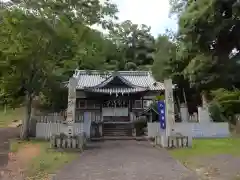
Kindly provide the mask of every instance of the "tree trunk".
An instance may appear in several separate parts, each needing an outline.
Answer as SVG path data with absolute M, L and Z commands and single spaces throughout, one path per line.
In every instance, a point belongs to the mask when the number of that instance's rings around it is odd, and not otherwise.
M 22 140 L 26 140 L 28 138 L 29 132 L 29 126 L 30 122 L 29 124 L 31 118 L 32 102 L 32 98 L 31 94 L 27 93 L 26 96 L 26 115 L 24 120 L 22 124 L 22 128 L 20 133 L 20 137 Z
M 8 113 L 7 112 L 7 104 L 4 104 L 4 114 Z

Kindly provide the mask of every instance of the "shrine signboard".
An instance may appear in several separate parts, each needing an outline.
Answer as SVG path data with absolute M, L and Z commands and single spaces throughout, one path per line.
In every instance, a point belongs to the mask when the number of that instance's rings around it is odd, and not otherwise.
M 160 128 L 164 130 L 166 129 L 166 124 L 165 109 L 165 105 L 164 101 L 158 101 L 158 110 L 159 116 Z

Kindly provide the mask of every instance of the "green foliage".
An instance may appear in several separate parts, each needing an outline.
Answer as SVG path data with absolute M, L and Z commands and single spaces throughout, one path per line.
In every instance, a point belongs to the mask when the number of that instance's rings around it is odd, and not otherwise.
M 65 18 L 69 23 L 78 22 L 79 24 L 90 25 L 97 24 L 101 24 L 105 28 L 112 27 L 112 20 L 117 18 L 115 14 L 118 12 L 117 5 L 113 4 L 108 1 L 102 3 L 98 0 L 68 0 L 64 1 L 46 0 L 18 0 L 16 1 L 11 1 L 15 3 L 11 6 L 17 6 L 22 9 L 23 9 L 28 13 L 39 16 L 48 20 L 55 24 L 57 21 L 57 19 L 61 19 Z M 108 17 L 109 19 L 108 21 L 104 18 Z
M 120 60 L 121 61 L 118 65 L 118 69 L 132 70 L 143 69 L 148 69 L 147 65 L 152 65 L 153 61 L 153 58 L 152 53 L 154 50 L 154 38 L 150 33 L 150 27 L 147 26 L 143 24 L 141 25 L 133 24 L 131 21 L 127 20 L 117 25 L 109 31 L 109 37 L 114 43 L 117 47 L 118 51 L 121 51 L 122 57 Z
M 28 127 L 33 99 L 38 95 L 45 107 L 52 106 L 51 109 L 60 109 L 64 108 L 59 102 L 65 103 L 66 101 L 58 97 L 67 97 L 65 93 L 61 91 L 60 81 L 68 80 L 73 71 L 77 68 L 86 69 L 101 69 L 105 63 L 106 59 L 114 55 L 115 50 L 113 44 L 100 33 L 88 27 L 89 25 L 100 24 L 106 28 L 111 26 L 111 20 L 115 18 L 115 14 L 117 10 L 116 6 L 107 1 L 102 4 L 99 0 L 65 1 L 54 1 L 50 0 L 46 1 L 24 1 L 20 0 L 4 4 L 0 12 L 1 16 L 0 40 L 0 83 L 1 81 L 0 90 L 1 104 L 17 104 L 22 101 L 24 101 L 28 111 L 23 127 L 24 135 L 21 137 L 25 138 Z M 104 17 L 110 17 L 108 22 Z
M 19 1 L 9 2 L 1 12 L 2 19 L 0 37 L 1 35 L 1 61 L 0 66 L 1 72 L 0 76 L 1 84 L 1 91 L 0 95 L 2 104 L 13 104 L 13 100 L 15 101 L 26 94 L 27 91 L 30 96 L 37 96 L 44 88 L 49 89 L 48 84 L 57 84 L 56 77 L 62 81 L 67 80 L 72 73 L 77 67 L 83 69 L 101 69 L 106 59 L 115 53 L 113 44 L 97 31 L 93 30 L 86 26 L 98 23 L 108 23 L 103 17 L 108 16 L 115 19 L 115 14 L 117 10 L 116 6 L 108 2 L 101 4 L 98 0 L 89 2 L 88 0 L 78 1 L 61 2 L 51 1 Z M 75 9 L 77 13 L 72 13 Z M 112 47 L 109 52 L 109 47 Z
M 169 3 L 171 7 L 170 10 L 170 14 L 168 15 L 172 16 L 176 16 L 175 15 L 179 17 L 184 10 L 188 2 L 188 0 L 169 0 Z
M 51 72 L 58 58 L 53 56 L 52 53 L 58 52 L 62 52 L 66 45 L 59 46 L 56 44 L 61 44 L 61 38 L 55 32 L 53 28 L 45 21 L 41 19 L 35 17 L 31 15 L 27 15 L 20 10 L 15 9 L 11 11 L 6 11 L 1 15 L 3 15 L 2 19 L 0 35 L 1 41 L 1 52 L 2 56 L 1 61 L 2 66 L 0 67 L 2 71 L 1 82 L 2 80 L 2 91 L 14 94 L 19 93 L 20 96 L 24 96 L 26 92 L 31 96 L 33 95 L 37 95 L 42 87 L 44 86 L 49 73 Z
M 219 116 L 221 116 L 216 119 L 219 119 L 221 121 L 225 121 L 224 117 L 221 115 L 223 115 L 228 118 L 228 117 L 232 117 L 235 114 L 236 114 L 240 113 L 239 107 L 240 105 L 240 91 L 238 90 L 231 91 L 223 89 L 217 89 L 219 90 L 212 91 L 213 100 L 210 107 L 210 112 L 212 112 L 213 117 Z M 230 122 L 234 124 L 236 123 L 234 122 Z M 235 120 L 232 118 L 231 118 L 231 120 Z M 220 115 L 217 115 L 218 114 Z
M 177 59 L 175 58 L 176 54 L 176 44 L 170 41 L 169 37 L 165 35 L 160 35 L 157 39 L 155 45 L 156 51 L 154 54 L 154 62 L 152 67 L 152 71 L 154 76 L 157 80 L 162 81 L 166 78 L 169 78 L 172 74 L 172 69 L 169 69 L 171 61 L 174 59 L 172 58 Z
M 147 127 L 147 121 L 146 117 L 142 116 L 138 118 L 138 120 L 134 122 L 134 126 L 136 131 L 136 136 L 139 136 L 144 135 L 144 128 Z
M 210 116 L 214 122 L 227 122 L 228 120 L 224 115 L 222 111 L 222 109 L 220 105 L 218 104 L 220 103 L 215 102 L 211 102 L 209 105 L 208 109 L 209 109 Z
M 68 97 L 68 93 L 67 88 L 59 86 L 60 82 L 59 83 L 59 84 L 52 85 L 48 88 L 43 89 L 43 90 L 39 95 L 38 99 L 39 105 L 37 108 L 51 113 L 52 112 L 59 112 L 65 110 L 67 107 Z
M 188 45 L 188 51 L 193 53 L 186 71 L 193 71 L 192 75 L 187 74 L 188 78 L 199 88 L 208 89 L 222 87 L 230 88 L 233 81 L 233 68 L 236 64 L 229 61 L 229 55 L 234 48 L 239 49 L 239 33 L 238 33 L 240 25 L 238 19 L 240 15 L 239 10 L 239 2 L 234 0 L 230 1 L 202 0 L 204 1 L 189 1 L 186 5 L 180 16 L 179 23 L 179 34 L 183 43 Z M 195 74 L 193 79 L 193 73 Z
M 239 79 L 240 75 L 239 70 L 239 65 L 237 61 L 231 60 L 229 54 L 231 54 L 233 49 L 239 50 L 240 40 L 239 32 L 240 24 L 239 20 L 240 14 L 240 5 L 237 0 L 227 1 L 205 0 L 202 1 L 170 0 L 170 7 L 171 5 L 170 15 L 178 18 L 179 31 L 173 36 L 167 33 L 162 37 L 157 45 L 153 67 L 152 68 L 154 76 L 159 80 L 162 80 L 170 76 L 179 88 L 177 94 L 182 94 L 183 90 L 187 95 L 186 99 L 188 100 L 203 91 L 209 92 L 213 89 L 224 88 L 232 90 L 235 87 L 239 88 Z M 229 108 L 229 102 L 223 103 L 225 108 Z M 231 103 L 236 104 L 237 102 L 231 101 Z M 217 110 L 216 106 L 213 109 Z

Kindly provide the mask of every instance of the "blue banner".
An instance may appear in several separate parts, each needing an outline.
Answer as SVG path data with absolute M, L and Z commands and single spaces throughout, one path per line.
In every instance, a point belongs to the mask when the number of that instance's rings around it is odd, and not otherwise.
M 158 101 L 158 108 L 159 116 L 160 128 L 162 129 L 166 129 L 166 125 L 165 112 L 165 105 L 164 101 Z

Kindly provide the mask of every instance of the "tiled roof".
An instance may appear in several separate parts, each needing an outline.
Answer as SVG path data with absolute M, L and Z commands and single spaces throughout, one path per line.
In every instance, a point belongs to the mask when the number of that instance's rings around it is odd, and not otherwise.
M 78 81 L 77 89 L 92 89 L 92 91 L 107 91 L 109 90 L 104 90 L 104 86 L 102 90 L 96 86 L 102 84 L 113 76 L 117 75 L 116 74 L 125 80 L 129 82 L 129 84 L 136 86 L 137 87 L 131 90 L 131 91 L 146 90 L 164 90 L 164 84 L 159 82 L 156 82 L 151 73 L 152 72 L 146 71 L 121 71 L 115 72 L 111 71 L 103 72 L 95 70 L 76 70 L 74 76 Z M 123 88 L 126 90 L 130 90 L 130 88 Z M 98 89 L 94 89 L 95 87 Z M 116 90 L 111 90 L 114 91 Z
M 88 88 L 90 89 L 85 89 L 91 92 L 105 93 L 108 94 L 123 93 L 123 94 L 128 93 L 133 93 L 142 92 L 147 90 L 149 89 L 143 88 Z

